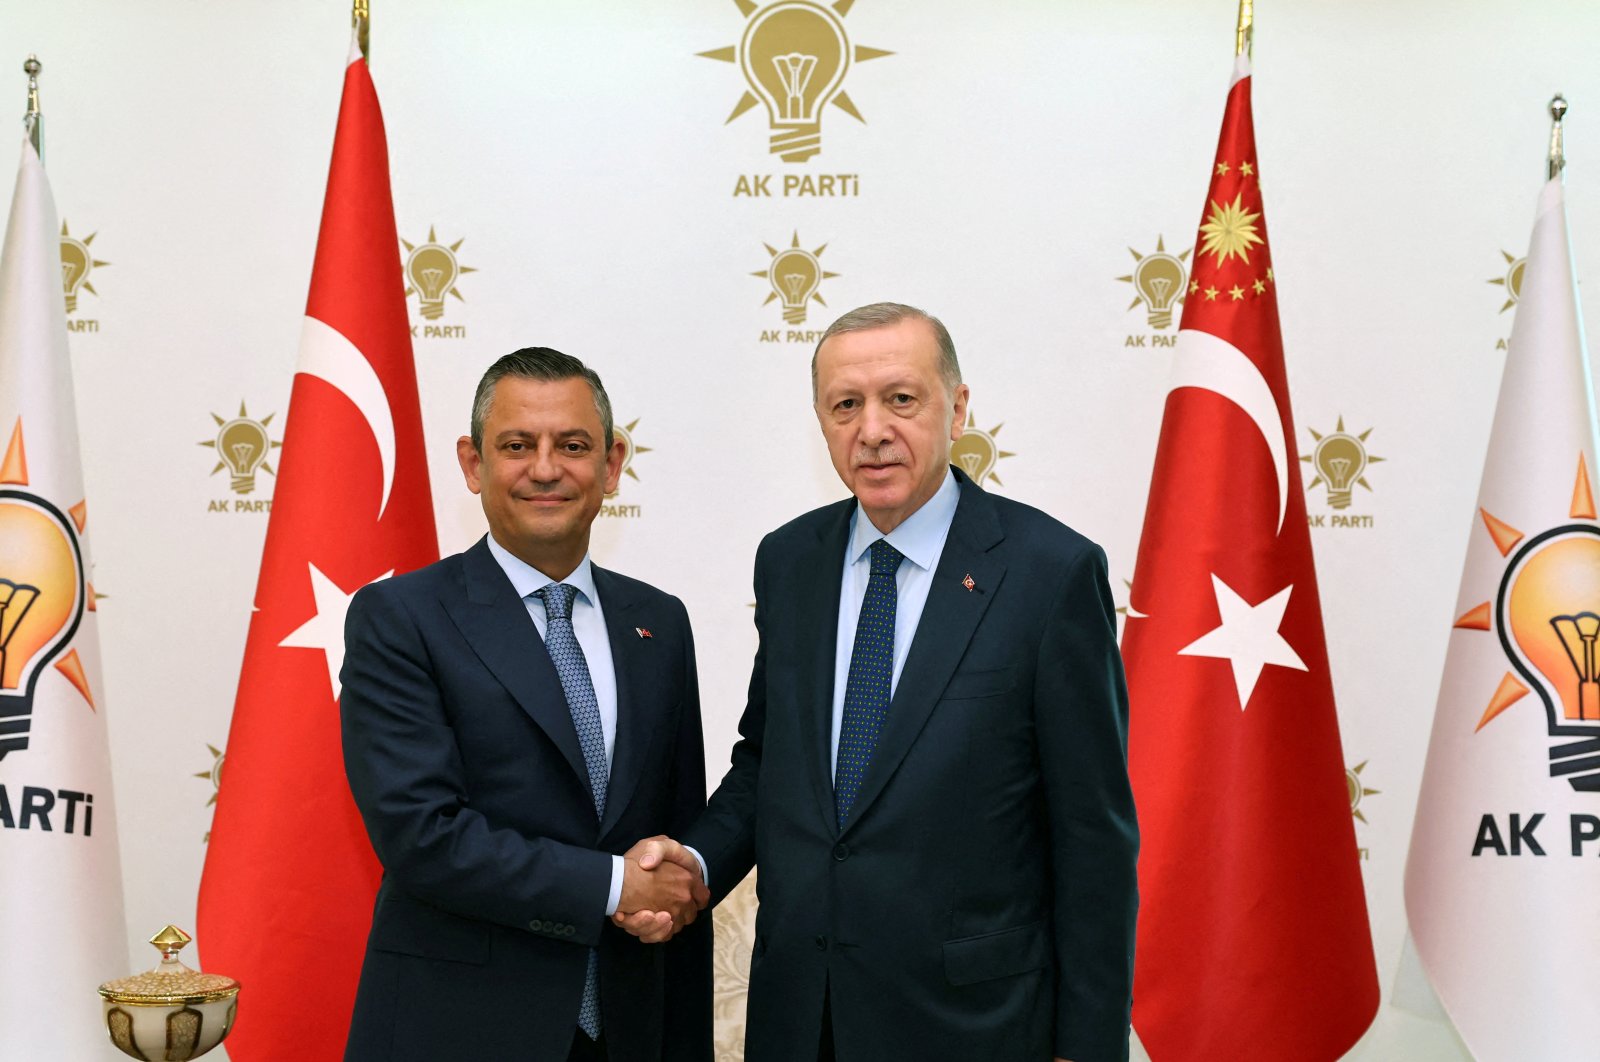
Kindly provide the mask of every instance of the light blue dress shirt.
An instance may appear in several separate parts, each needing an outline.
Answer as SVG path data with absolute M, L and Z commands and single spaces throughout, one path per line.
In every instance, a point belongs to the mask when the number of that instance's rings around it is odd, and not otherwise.
M 837 631 L 831 729 L 831 762 L 836 770 L 845 694 L 858 619 L 870 577 L 870 547 L 883 538 L 906 558 L 896 572 L 897 594 L 891 697 L 895 691 L 931 587 L 934 574 L 958 506 L 960 489 L 953 473 L 947 470 L 945 479 L 933 497 L 885 536 L 857 506 L 853 512 L 843 569 Z
M 546 636 L 547 618 L 543 599 L 534 594 L 551 583 L 563 582 L 576 588 L 571 617 L 574 632 L 586 660 L 601 720 L 608 772 L 613 762 L 618 711 L 616 678 L 610 643 L 599 596 L 594 584 L 591 560 L 587 553 L 574 571 L 562 580 L 555 580 L 507 551 L 490 535 L 487 541 L 490 552 L 507 576 L 516 593 L 520 596 L 542 639 Z M 624 873 L 624 857 L 614 855 L 611 881 L 606 911 L 608 916 L 615 912 L 620 902 Z

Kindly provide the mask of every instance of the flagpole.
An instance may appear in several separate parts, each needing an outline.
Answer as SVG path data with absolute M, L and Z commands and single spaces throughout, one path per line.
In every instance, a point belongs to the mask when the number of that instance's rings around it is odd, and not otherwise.
M 1249 60 L 1252 56 L 1253 0 L 1240 0 L 1236 33 L 1236 56 L 1242 56 Z
M 27 109 L 23 120 L 26 133 L 42 163 L 43 155 L 42 113 L 40 108 L 38 88 L 38 75 L 43 68 L 36 55 L 30 55 L 24 64 L 23 70 L 28 76 L 28 92 Z
M 360 50 L 363 58 L 370 62 L 369 42 L 370 32 L 370 0 L 354 0 L 352 12 L 352 23 Z
M 1547 162 L 1547 180 L 1553 180 L 1562 175 L 1565 163 L 1564 148 L 1563 121 L 1568 105 L 1562 94 L 1558 93 L 1551 100 L 1548 107 L 1552 120 L 1552 127 Z

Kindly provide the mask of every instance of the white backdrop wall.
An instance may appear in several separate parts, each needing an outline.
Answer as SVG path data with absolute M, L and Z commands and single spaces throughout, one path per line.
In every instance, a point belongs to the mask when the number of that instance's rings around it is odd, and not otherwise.
M 852 43 L 894 53 L 851 68 L 844 87 L 866 122 L 829 107 L 819 156 L 796 165 L 769 155 L 763 109 L 723 122 L 747 86 L 737 66 L 696 55 L 737 43 L 746 20 L 732 0 L 381 1 L 374 5 L 373 70 L 386 113 L 398 228 L 404 240 L 454 245 L 464 271 L 436 321 L 410 307 L 442 548 L 464 549 L 484 528 L 453 458 L 476 377 L 494 357 L 525 344 L 555 345 L 597 366 L 637 447 L 613 511 L 596 523 L 596 559 L 683 596 L 697 630 L 711 774 L 720 777 L 740 713 L 752 649 L 750 565 L 759 536 L 797 513 L 840 496 L 808 404 L 808 343 L 787 339 L 854 305 L 892 297 L 942 315 L 959 345 L 977 423 L 1006 451 L 985 486 L 1048 510 L 1106 545 L 1120 602 L 1133 565 L 1171 353 L 1124 281 L 1138 253 L 1193 246 L 1232 59 L 1234 4 L 1156 0 L 858 0 L 843 19 Z M 216 756 L 224 747 L 266 521 L 272 474 L 241 496 L 206 445 L 242 405 L 281 439 L 349 33 L 343 1 L 7 0 L 0 10 L 0 96 L 22 113 L 24 55 L 42 57 L 48 169 L 67 228 L 100 258 L 70 320 L 93 532 L 133 963 L 146 964 L 144 937 L 169 920 L 192 926 Z M 1580 276 L 1600 257 L 1600 7 L 1556 0 L 1302 0 L 1260 5 L 1255 60 L 1257 134 L 1301 452 L 1342 422 L 1377 458 L 1349 508 L 1336 514 L 1319 485 L 1308 502 L 1313 518 L 1357 517 L 1313 532 L 1348 765 L 1361 768 L 1358 833 L 1386 996 L 1405 935 L 1400 875 L 1511 312 L 1503 277 L 1526 248 L 1547 134 L 1544 104 L 1557 88 L 1570 98 L 1568 195 Z M 1464 1058 L 1447 1030 L 1386 1005 L 1353 1059 Z M 831 272 L 804 324 L 789 326 L 758 272 L 795 238 Z M 727 1058 L 737 1042 L 741 925 L 719 920 Z M 784 196 L 782 175 L 850 175 L 849 196 Z M 772 197 L 735 195 L 740 180 L 766 175 Z M 1230 779 L 1220 776 L 1200 800 L 1229 800 Z

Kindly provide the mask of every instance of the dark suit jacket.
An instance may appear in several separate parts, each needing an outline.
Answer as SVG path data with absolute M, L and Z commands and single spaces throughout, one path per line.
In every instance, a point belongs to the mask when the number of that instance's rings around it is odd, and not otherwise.
M 595 567 L 594 578 L 609 633 L 618 691 L 617 732 L 604 821 L 597 822 L 580 745 L 558 677 L 524 604 L 482 540 L 470 549 L 421 570 L 367 586 L 354 596 L 347 618 L 341 713 L 346 774 L 385 875 L 376 902 L 346 1055 L 347 1062 L 512 1062 L 565 1062 L 575 1031 L 589 948 L 599 946 L 604 1033 L 616 1062 L 664 1058 L 703 1061 L 711 1058 L 710 917 L 704 917 L 667 946 L 643 946 L 605 918 L 613 859 L 643 836 L 682 831 L 703 809 L 705 785 L 696 667 L 690 624 L 680 601 L 641 582 Z
M 750 974 L 746 1051 L 749 1062 L 814 1061 L 826 995 L 840 1062 L 910 1058 L 976 1062 L 1044 1062 L 1054 1054 L 1082 1062 L 1126 1059 L 1131 996 L 1137 831 L 1126 767 L 1126 695 L 1102 550 L 1036 509 L 985 493 L 959 473 L 961 498 L 871 765 L 845 831 L 837 830 L 829 757 L 839 591 L 853 499 L 810 512 L 765 537 L 755 559 L 756 619 L 760 641 L 732 765 L 701 820 L 683 839 L 705 856 L 715 901 L 757 866 L 759 904 Z

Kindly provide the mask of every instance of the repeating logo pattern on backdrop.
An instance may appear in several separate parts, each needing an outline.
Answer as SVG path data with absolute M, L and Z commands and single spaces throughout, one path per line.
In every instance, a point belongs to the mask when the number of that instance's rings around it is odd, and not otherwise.
M 652 447 L 638 445 L 633 434 L 641 418 L 636 418 L 628 424 L 614 426 L 614 437 L 625 444 L 622 475 L 637 482 L 640 478 L 633 466 L 635 457 L 639 454 L 651 452 Z M 642 506 L 638 504 L 622 504 L 613 502 L 621 493 L 620 477 L 617 491 L 607 495 L 607 500 L 602 505 L 599 515 L 620 518 L 636 518 L 642 516 Z
M 1347 793 L 1349 798 L 1352 817 L 1365 826 L 1369 822 L 1360 807 L 1366 797 L 1382 794 L 1380 790 L 1368 787 L 1362 777 L 1362 773 L 1368 764 L 1368 759 L 1352 767 L 1347 767 L 1346 772 Z M 1361 860 L 1368 860 L 1370 852 L 1368 846 L 1360 845 L 1358 849 Z
M 224 751 L 208 743 L 207 748 L 212 757 L 212 763 L 209 769 L 194 773 L 193 777 L 208 780 L 211 784 L 210 795 L 204 807 L 210 808 L 216 804 L 225 757 Z M 202 843 L 208 843 L 212 832 L 208 829 L 202 839 Z
M 747 85 L 724 124 L 729 124 L 759 105 L 764 105 L 770 131 L 769 152 L 787 163 L 805 163 L 823 151 L 823 115 L 830 105 L 862 123 L 866 120 L 843 86 L 854 65 L 893 54 L 885 50 L 851 44 L 844 20 L 856 0 L 839 0 L 827 6 L 807 0 L 785 0 L 761 5 L 752 0 L 732 0 L 747 21 L 739 43 L 698 53 L 702 57 L 738 65 Z M 780 186 L 782 196 L 857 196 L 860 190 L 859 174 L 810 175 L 792 173 L 784 175 Z M 739 176 L 733 195 L 773 196 L 773 174 Z
M 770 288 L 762 305 L 767 306 L 781 299 L 783 319 L 790 327 L 786 329 L 763 329 L 759 340 L 764 343 L 779 342 L 815 344 L 820 338 L 822 330 L 801 329 L 797 327 L 806 323 L 810 303 L 828 306 L 818 290 L 823 281 L 840 275 L 824 269 L 820 260 L 827 247 L 826 242 L 812 250 L 803 248 L 796 230 L 788 247 L 781 250 L 769 244 L 763 244 L 771 260 L 766 268 L 753 271 L 749 275 L 765 280 Z
M 1517 257 L 1502 249 L 1500 253 L 1504 260 L 1506 268 L 1504 274 L 1489 279 L 1487 283 L 1503 287 L 1506 297 L 1499 311 L 1503 315 L 1519 302 L 1521 285 L 1527 256 Z M 1508 337 L 1502 337 L 1496 342 L 1495 349 L 1502 351 L 1507 349 Z
M 952 446 L 951 460 L 966 473 L 975 484 L 983 486 L 989 481 L 998 486 L 1004 486 L 996 472 L 996 465 L 1000 459 L 1016 456 L 1013 452 L 1001 450 L 996 438 L 1004 423 L 987 430 L 978 428 L 973 413 L 969 410 L 967 422 L 962 435 Z
M 1550 774 L 1582 792 L 1600 792 L 1600 603 L 1600 532 L 1589 471 L 1580 453 L 1566 521 L 1552 519 L 1530 534 L 1487 510 L 1479 510 L 1483 525 L 1505 563 L 1494 597 L 1470 609 L 1455 622 L 1455 628 L 1496 634 L 1509 666 L 1494 692 L 1488 691 L 1488 704 L 1475 729 L 1477 733 L 1533 691 L 1542 705 L 1548 735 L 1556 741 L 1549 750 Z M 1600 819 L 1595 819 L 1595 836 L 1600 837 Z
M 456 253 L 464 242 L 464 238 L 447 245 L 437 239 L 435 226 L 430 225 L 427 239 L 418 245 L 401 238 L 406 254 L 403 260 L 403 271 L 407 284 L 406 297 L 417 296 L 419 313 L 423 320 L 422 325 L 412 324 L 411 331 L 413 338 L 466 339 L 466 326 L 462 324 L 439 324 L 445 313 L 448 297 L 464 303 L 465 299 L 456 284 L 463 274 L 475 272 L 475 268 L 461 263 Z
M 96 610 L 96 597 L 86 575 L 80 537 L 86 525 L 86 506 L 81 500 L 65 513 L 47 499 L 30 490 L 22 418 L 18 418 L 0 468 L 0 758 L 28 749 L 36 685 L 49 665 L 67 679 L 93 711 L 93 696 L 77 650 L 70 645 L 87 612 Z M 25 792 L 37 793 L 38 807 L 70 795 L 31 788 Z M 11 826 L 10 801 L 6 798 L 3 816 Z M 70 794 L 81 801 L 84 794 Z
M 1128 311 L 1143 306 L 1150 333 L 1131 333 L 1125 338 L 1124 347 L 1171 347 L 1176 345 L 1176 333 L 1166 335 L 1160 334 L 1174 327 L 1177 307 L 1185 302 L 1188 286 L 1187 262 L 1192 247 L 1175 256 L 1165 250 L 1163 236 L 1157 235 L 1155 252 L 1142 253 L 1129 246 L 1129 252 L 1137 262 L 1132 273 L 1115 279 L 1133 285 L 1135 294 Z
M 60 240 L 60 250 L 63 292 L 68 319 L 67 324 L 68 330 L 77 333 L 100 331 L 100 320 L 77 317 L 81 296 L 85 293 L 99 297 L 90 277 L 95 271 L 110 266 L 110 262 L 96 259 L 90 248 L 98 233 L 92 233 L 80 239 L 71 235 L 67 220 L 63 219 Z
M 1373 429 L 1369 428 L 1358 435 L 1347 432 L 1341 415 L 1333 432 L 1323 433 L 1307 426 L 1315 444 L 1310 453 L 1301 456 L 1301 461 L 1312 466 L 1315 475 L 1307 487 L 1308 492 L 1321 486 L 1326 488 L 1326 501 L 1333 513 L 1307 513 L 1310 527 L 1372 528 L 1376 522 L 1373 515 L 1348 512 L 1352 504 L 1355 486 L 1371 493 L 1372 487 L 1365 477 L 1369 465 L 1386 459 L 1368 452 L 1365 444 Z
M 213 412 L 211 416 L 217 426 L 216 435 L 199 441 L 199 446 L 214 450 L 218 460 L 210 475 L 228 471 L 230 490 L 239 497 L 208 500 L 207 512 L 270 513 L 271 498 L 248 499 L 244 497 L 255 491 L 260 473 L 277 474 L 268 459 L 272 450 L 281 447 L 281 441 L 271 439 L 268 427 L 276 414 L 269 414 L 260 420 L 253 419 L 248 413 L 245 402 L 241 400 L 238 415 L 230 419 Z

